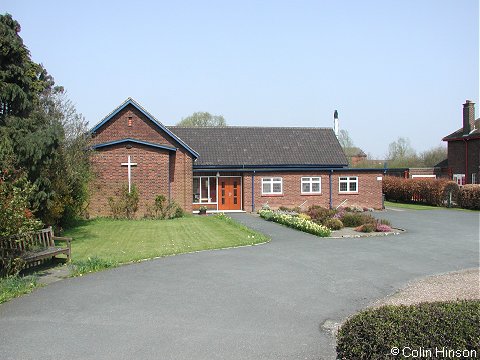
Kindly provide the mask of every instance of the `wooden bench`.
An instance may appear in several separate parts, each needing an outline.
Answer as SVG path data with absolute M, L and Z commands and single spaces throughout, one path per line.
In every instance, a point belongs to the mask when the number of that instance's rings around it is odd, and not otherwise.
M 28 266 L 36 265 L 45 259 L 51 258 L 64 253 L 67 257 L 67 262 L 69 262 L 71 258 L 71 238 L 61 237 L 54 236 L 53 227 L 49 227 L 40 231 L 0 238 L 0 247 L 2 259 L 8 256 L 16 255 L 25 261 Z M 61 241 L 66 242 L 66 247 L 61 247 L 56 245 L 55 241 Z

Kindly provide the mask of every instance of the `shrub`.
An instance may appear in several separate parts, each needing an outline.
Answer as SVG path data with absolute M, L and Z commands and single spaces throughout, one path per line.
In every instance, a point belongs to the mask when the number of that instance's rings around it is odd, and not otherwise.
M 355 232 L 356 231 L 367 233 L 370 233 L 376 230 L 377 226 L 376 224 L 372 223 L 368 223 L 364 224 L 359 226 L 360 227 L 355 228 Z
M 370 214 L 358 213 L 354 213 L 346 212 L 341 220 L 342 220 L 343 223 L 345 227 L 356 227 L 369 223 L 376 223 L 376 219 L 371 215 Z
M 309 216 L 310 216 L 311 220 L 319 224 L 323 224 L 324 225 L 327 220 L 331 218 L 336 214 L 336 210 L 333 210 L 327 209 L 317 205 L 311 205 L 305 213 Z
M 153 208 L 149 207 L 148 206 L 147 211 L 144 217 L 154 219 L 159 219 L 161 220 L 166 219 L 170 219 L 179 218 L 185 216 L 183 209 L 177 204 L 173 201 L 170 201 L 167 205 L 167 198 L 163 195 L 159 195 L 155 197 Z
M 32 209 L 29 202 L 29 198 L 35 193 L 36 189 L 24 176 L 6 171 L 0 172 L 0 237 L 24 233 L 37 230 L 42 227 L 42 223 L 33 216 Z
M 339 230 L 343 228 L 344 226 L 344 225 L 340 219 L 333 218 L 329 218 L 325 223 L 325 226 L 330 229 L 333 230 Z
M 459 206 L 466 209 L 480 210 L 480 185 L 470 184 L 462 186 L 459 192 L 458 201 Z
M 318 224 L 310 220 L 297 216 L 290 215 L 274 212 L 270 210 L 260 210 L 259 213 L 261 217 L 267 220 L 274 221 L 284 225 L 290 227 L 315 235 L 322 237 L 330 236 L 331 232 L 327 227 Z
M 392 231 L 392 229 L 389 225 L 378 223 L 377 223 L 375 231 L 378 232 L 388 232 Z
M 389 220 L 385 219 L 381 219 L 376 222 L 383 225 L 385 225 L 392 227 L 391 226 L 391 222 Z
M 390 352 L 393 347 L 401 349 L 405 347 L 431 349 L 435 356 L 435 348 L 440 349 L 473 350 L 480 355 L 480 326 L 480 300 L 464 300 L 462 301 L 427 303 L 408 306 L 386 306 L 374 309 L 365 310 L 346 321 L 339 330 L 337 337 L 337 359 L 393 359 Z M 465 356 L 457 356 L 457 358 L 475 358 L 475 356 Z
M 117 193 L 117 197 L 116 201 L 113 197 L 108 197 L 108 202 L 114 219 L 133 219 L 137 210 L 138 210 L 139 195 L 136 185 L 132 184 L 130 193 L 128 190 L 128 186 L 126 185 L 121 188 Z
M 409 203 L 413 202 L 436 206 L 443 206 L 448 205 L 451 193 L 452 196 L 452 201 L 456 202 L 458 191 L 458 185 L 454 182 L 443 179 L 425 179 L 419 178 L 411 179 L 407 179 L 391 176 L 385 176 L 382 182 L 383 190 L 386 200 L 405 202 Z

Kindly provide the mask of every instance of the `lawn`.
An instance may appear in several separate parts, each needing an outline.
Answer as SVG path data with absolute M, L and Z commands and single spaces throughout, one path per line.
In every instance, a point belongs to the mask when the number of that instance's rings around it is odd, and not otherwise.
M 122 263 L 157 257 L 203 250 L 224 248 L 262 243 L 270 240 L 265 236 L 247 228 L 228 218 L 219 218 L 215 216 L 188 216 L 183 218 L 168 220 L 126 220 L 98 219 L 80 222 L 75 227 L 65 231 L 64 236 L 72 237 L 72 261 L 83 261 L 93 257 Z
M 401 203 L 395 202 L 385 201 L 384 206 L 385 204 L 385 207 L 397 208 L 415 210 L 437 210 L 441 209 L 445 210 L 446 209 L 460 211 L 474 211 L 476 210 L 472 210 L 455 207 L 450 208 L 433 206 L 427 205 L 408 203 Z

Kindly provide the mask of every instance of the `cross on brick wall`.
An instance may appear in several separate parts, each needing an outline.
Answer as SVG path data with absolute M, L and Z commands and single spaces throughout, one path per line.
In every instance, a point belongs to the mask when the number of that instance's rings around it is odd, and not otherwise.
M 128 188 L 129 194 L 131 191 L 131 167 L 133 166 L 137 166 L 137 163 L 135 163 L 131 162 L 131 158 L 129 154 L 128 156 L 128 162 L 126 163 L 121 163 L 121 166 L 127 166 L 128 172 Z

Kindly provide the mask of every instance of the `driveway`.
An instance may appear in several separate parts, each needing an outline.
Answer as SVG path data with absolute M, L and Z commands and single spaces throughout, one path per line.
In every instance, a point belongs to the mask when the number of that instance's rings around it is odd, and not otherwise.
M 431 211 L 389 211 L 377 215 L 391 220 L 393 224 L 407 229 L 407 233 L 396 236 L 344 239 L 322 239 L 277 225 L 247 214 L 234 214 L 235 219 L 272 237 L 272 242 L 264 245 L 175 256 L 122 267 L 113 270 L 58 282 L 0 306 L 0 359 L 239 359 L 329 359 L 335 356 L 333 337 L 321 326 L 328 320 L 339 321 L 398 289 L 411 280 L 428 275 L 479 266 L 479 213 L 435 209 Z

